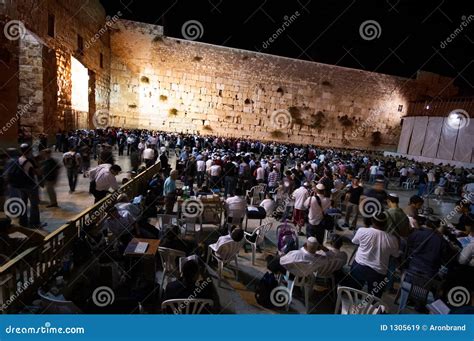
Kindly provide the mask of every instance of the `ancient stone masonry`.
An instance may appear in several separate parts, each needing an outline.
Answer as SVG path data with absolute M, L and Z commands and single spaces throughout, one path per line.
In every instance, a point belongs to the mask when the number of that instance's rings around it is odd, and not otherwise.
M 396 148 L 400 131 L 401 119 L 407 112 L 409 101 L 433 97 L 449 97 L 457 94 L 457 89 L 452 86 L 452 79 L 421 71 L 411 79 L 298 60 L 162 36 L 164 27 L 119 19 L 123 13 L 111 13 L 108 18 L 98 0 L 47 0 L 41 3 L 33 0 L 18 0 L 0 3 L 1 29 L 8 21 L 19 20 L 27 31 L 17 45 L 8 40 L 8 53 L 11 66 L 16 69 L 8 84 L 1 87 L 3 97 L 17 99 L 17 108 L 23 110 L 26 103 L 31 103 L 18 125 L 31 125 L 34 133 L 46 131 L 51 137 L 57 129 L 92 128 L 95 111 L 109 112 L 109 125 L 130 128 L 146 128 L 177 132 L 192 132 L 316 144 L 328 146 Z M 72 56 L 81 62 L 88 72 L 88 112 L 75 112 L 72 107 L 72 85 L 71 60 Z M 16 110 L 9 106 L 7 118 L 16 116 Z
M 401 118 L 406 112 L 408 102 L 422 96 L 448 96 L 456 93 L 456 89 L 448 85 L 450 79 L 427 73 L 420 74 L 417 80 L 262 54 L 161 36 L 157 26 L 121 20 L 118 29 L 111 34 L 111 48 L 112 52 L 110 109 L 113 126 L 136 127 L 181 132 L 196 132 L 229 136 L 240 136 L 271 140 L 282 140 L 333 146 L 360 146 L 371 147 L 374 134 L 382 137 L 381 143 L 389 148 L 397 145 Z
M 4 15 L 3 24 L 13 21 L 20 21 L 26 32 L 19 40 L 17 55 L 21 56 L 17 74 L 20 78 L 18 107 L 32 99 L 33 103 L 19 124 L 24 127 L 34 121 L 33 133 L 45 131 L 51 133 L 58 129 L 77 128 L 77 118 L 71 108 L 71 56 L 75 57 L 92 73 L 95 83 L 89 85 L 94 97 L 89 108 L 91 116 L 96 109 L 103 108 L 108 109 L 110 88 L 110 47 L 109 28 L 105 12 L 98 0 L 92 0 L 85 2 L 81 0 L 49 0 L 40 2 L 32 0 L 14 0 L 0 6 L 0 14 Z M 91 118 L 86 118 L 85 122 L 81 128 L 92 127 Z M 78 45 L 79 39 L 85 43 L 81 51 Z

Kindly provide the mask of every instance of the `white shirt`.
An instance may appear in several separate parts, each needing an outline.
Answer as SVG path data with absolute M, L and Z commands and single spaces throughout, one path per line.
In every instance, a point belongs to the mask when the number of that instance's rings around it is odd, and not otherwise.
M 276 204 L 274 200 L 270 199 L 264 199 L 260 204 L 260 206 L 264 208 L 267 214 L 273 212 Z
M 246 214 L 245 213 L 247 207 L 247 203 L 244 197 L 238 196 L 234 196 L 227 199 L 226 198 L 225 205 L 229 216 L 232 217 L 234 216 L 233 212 L 237 213 L 237 215 L 243 214 L 242 215 L 242 216 Z
M 110 171 L 111 164 L 103 164 L 90 171 L 90 179 L 96 181 L 96 190 L 101 191 L 106 191 L 110 188 L 116 190 L 120 187 L 115 177 Z
M 124 233 L 130 233 L 133 229 L 133 225 L 136 221 L 132 214 L 127 210 L 121 210 L 117 212 L 121 218 L 116 219 L 111 217 L 107 218 L 104 222 L 104 227 L 110 230 L 114 236 L 118 237 Z
M 399 245 L 396 237 L 383 231 L 378 230 L 374 228 L 371 227 L 367 228 L 359 228 L 351 242 L 360 246 L 359 247 L 356 253 L 355 260 L 358 264 L 367 266 L 384 275 L 387 273 L 389 260 L 390 256 L 398 256 Z
M 198 160 L 196 163 L 197 167 L 197 171 L 200 172 L 205 172 L 206 168 L 206 164 L 205 161 L 201 160 Z
M 370 174 L 372 175 L 376 175 L 378 170 L 378 166 L 374 165 L 373 164 L 370 168 Z
M 208 159 L 206 162 L 206 169 L 207 169 L 209 170 L 212 165 L 212 161 L 213 163 L 212 159 Z
M 264 180 L 265 172 L 264 168 L 260 166 L 261 167 L 257 168 L 256 173 L 256 178 L 257 182 L 259 180 Z
M 151 160 L 154 159 L 154 150 L 151 148 L 146 148 L 143 152 L 143 159 L 147 160 Z
M 227 235 L 219 237 L 218 241 L 215 243 L 208 246 L 213 250 L 216 251 L 223 245 L 230 242 L 233 242 L 233 239 L 232 239 L 230 234 Z
M 408 171 L 405 167 L 400 170 L 400 175 L 406 177 L 404 176 L 408 176 Z
M 307 189 L 305 187 L 301 186 L 301 187 L 295 190 L 292 195 L 295 200 L 294 208 L 301 210 L 305 210 L 306 209 L 304 204 L 309 195 L 309 193 Z
M 209 173 L 210 171 L 210 176 L 212 177 L 216 177 L 220 175 L 221 171 L 221 167 L 218 165 L 212 165 L 210 168 Z
M 299 276 L 306 276 L 311 274 L 318 268 L 328 263 L 329 257 L 326 256 L 324 252 L 317 252 L 316 254 L 312 254 L 305 249 L 305 247 L 302 247 L 298 250 L 294 250 L 289 252 L 285 255 L 280 258 L 280 264 L 286 269 L 292 273 Z
M 317 199 L 313 196 L 306 199 L 304 206 L 309 209 L 308 216 L 308 220 L 311 225 L 319 225 L 324 216 L 324 211 L 330 207 L 330 199 L 318 194 L 321 201 L 321 207 L 319 204 Z

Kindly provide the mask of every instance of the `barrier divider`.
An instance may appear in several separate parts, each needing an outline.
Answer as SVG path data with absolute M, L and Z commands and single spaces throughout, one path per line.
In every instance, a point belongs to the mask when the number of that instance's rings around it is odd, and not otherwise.
M 72 249 L 74 242 L 80 235 L 82 229 L 91 222 L 99 220 L 104 217 L 110 207 L 115 204 L 117 197 L 122 193 L 126 194 L 131 198 L 140 194 L 151 179 L 162 168 L 158 162 L 120 187 L 117 191 L 110 194 L 91 207 L 83 211 L 68 222 L 46 236 L 41 245 L 27 249 L 0 267 L 0 313 L 9 313 L 17 311 L 19 307 L 24 306 L 24 301 L 34 293 L 46 281 L 62 268 L 64 258 Z

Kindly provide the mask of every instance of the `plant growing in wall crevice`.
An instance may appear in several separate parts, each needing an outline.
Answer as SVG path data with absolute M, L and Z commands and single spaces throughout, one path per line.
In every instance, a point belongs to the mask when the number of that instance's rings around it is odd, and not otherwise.
M 169 116 L 177 116 L 178 114 L 178 110 L 176 108 L 173 108 L 169 109 L 169 113 L 168 111 Z
M 353 121 L 347 116 L 349 115 L 344 115 L 340 117 L 338 117 L 338 119 L 340 123 L 343 127 L 349 127 L 353 126 Z
M 199 56 L 195 56 L 193 59 L 193 61 L 200 62 L 203 58 Z
M 319 130 L 324 128 L 325 127 L 326 119 L 325 115 L 322 111 L 318 111 L 317 113 L 311 115 L 312 122 L 311 123 L 309 126 L 312 128 L 317 129 Z
M 288 109 L 288 113 L 289 112 L 291 116 L 292 122 L 299 125 L 303 125 L 303 121 L 301 115 L 300 109 L 298 107 L 294 106 L 290 106 Z
M 168 97 L 165 95 L 160 95 L 159 97 L 160 101 L 167 101 Z
M 141 82 L 144 83 L 149 83 L 149 78 L 146 76 L 142 76 L 140 79 Z
M 211 126 L 209 125 L 204 125 L 202 129 L 205 131 L 210 132 L 214 131 L 213 130 Z
M 275 130 L 271 132 L 270 131 L 270 136 L 275 139 L 279 139 L 283 138 L 284 134 L 279 130 Z
M 382 142 L 382 135 L 380 131 L 376 131 L 371 134 L 372 139 L 371 141 L 371 145 L 375 147 L 378 146 L 380 146 Z

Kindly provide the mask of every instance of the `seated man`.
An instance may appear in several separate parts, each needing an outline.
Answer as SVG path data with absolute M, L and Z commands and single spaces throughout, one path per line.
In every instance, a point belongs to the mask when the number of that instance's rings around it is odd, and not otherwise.
M 389 233 L 385 232 L 387 221 L 386 214 L 382 212 L 375 215 L 372 220 L 372 227 L 358 229 L 352 241 L 353 244 L 359 245 L 350 272 L 351 279 L 348 285 L 357 289 L 361 289 L 366 283 L 368 288 L 369 293 L 380 298 L 386 285 L 381 285 L 382 281 L 387 281 L 387 275 L 390 256 L 398 257 L 399 253 L 399 244 L 397 238 Z
M 424 203 L 424 201 L 420 196 L 416 195 L 413 196 L 409 198 L 409 204 L 404 210 L 405 213 L 408 217 L 412 228 L 419 228 L 424 222 L 424 218 L 420 217 L 418 213 L 418 212 L 422 207 Z
M 215 243 L 208 246 L 214 251 L 218 251 L 221 246 L 227 243 L 232 242 L 241 242 L 244 237 L 244 233 L 242 229 L 234 225 L 234 226 L 231 227 L 231 231 L 229 234 L 219 237 L 218 241 Z
M 266 213 L 266 216 L 269 217 L 273 212 L 275 208 L 276 204 L 274 200 L 273 201 L 272 196 L 268 191 L 265 196 L 265 198 L 260 204 L 260 206 L 264 208 Z
M 164 300 L 177 299 L 212 299 L 212 279 L 209 277 L 204 280 L 198 281 L 200 273 L 199 265 L 197 261 L 193 260 L 188 260 L 183 264 L 181 278 L 167 284 L 164 294 Z
M 450 249 L 448 242 L 443 238 L 442 234 L 438 231 L 441 222 L 439 219 L 430 217 L 427 221 L 425 226 L 423 226 L 413 231 L 408 238 L 408 255 L 410 255 L 408 269 L 410 272 L 417 273 L 425 277 L 431 278 L 437 275 L 440 269 L 441 265 L 446 263 L 453 255 L 453 253 Z
M 240 224 L 242 221 L 246 211 L 247 205 L 242 189 L 238 188 L 235 191 L 235 195 L 226 199 L 224 203 L 227 221 L 232 224 Z
M 328 263 L 329 257 L 329 250 L 319 243 L 315 237 L 309 237 L 303 247 L 298 250 L 291 251 L 280 258 L 280 265 L 285 269 L 298 276 L 306 276 L 313 273 L 315 269 Z
M 102 225 L 103 229 L 106 229 L 112 233 L 115 239 L 118 239 L 121 243 L 123 248 L 127 246 L 127 245 L 132 239 L 134 235 L 139 235 L 136 220 L 130 212 L 126 210 L 119 210 L 115 207 L 110 208 L 104 221 Z
M 462 231 L 466 231 L 466 222 L 474 219 L 474 216 L 470 213 L 470 209 L 471 203 L 463 199 L 464 200 L 459 200 L 456 205 L 456 207 L 459 207 L 461 215 L 459 218 L 458 223 L 453 224 L 456 228 L 457 229 Z

